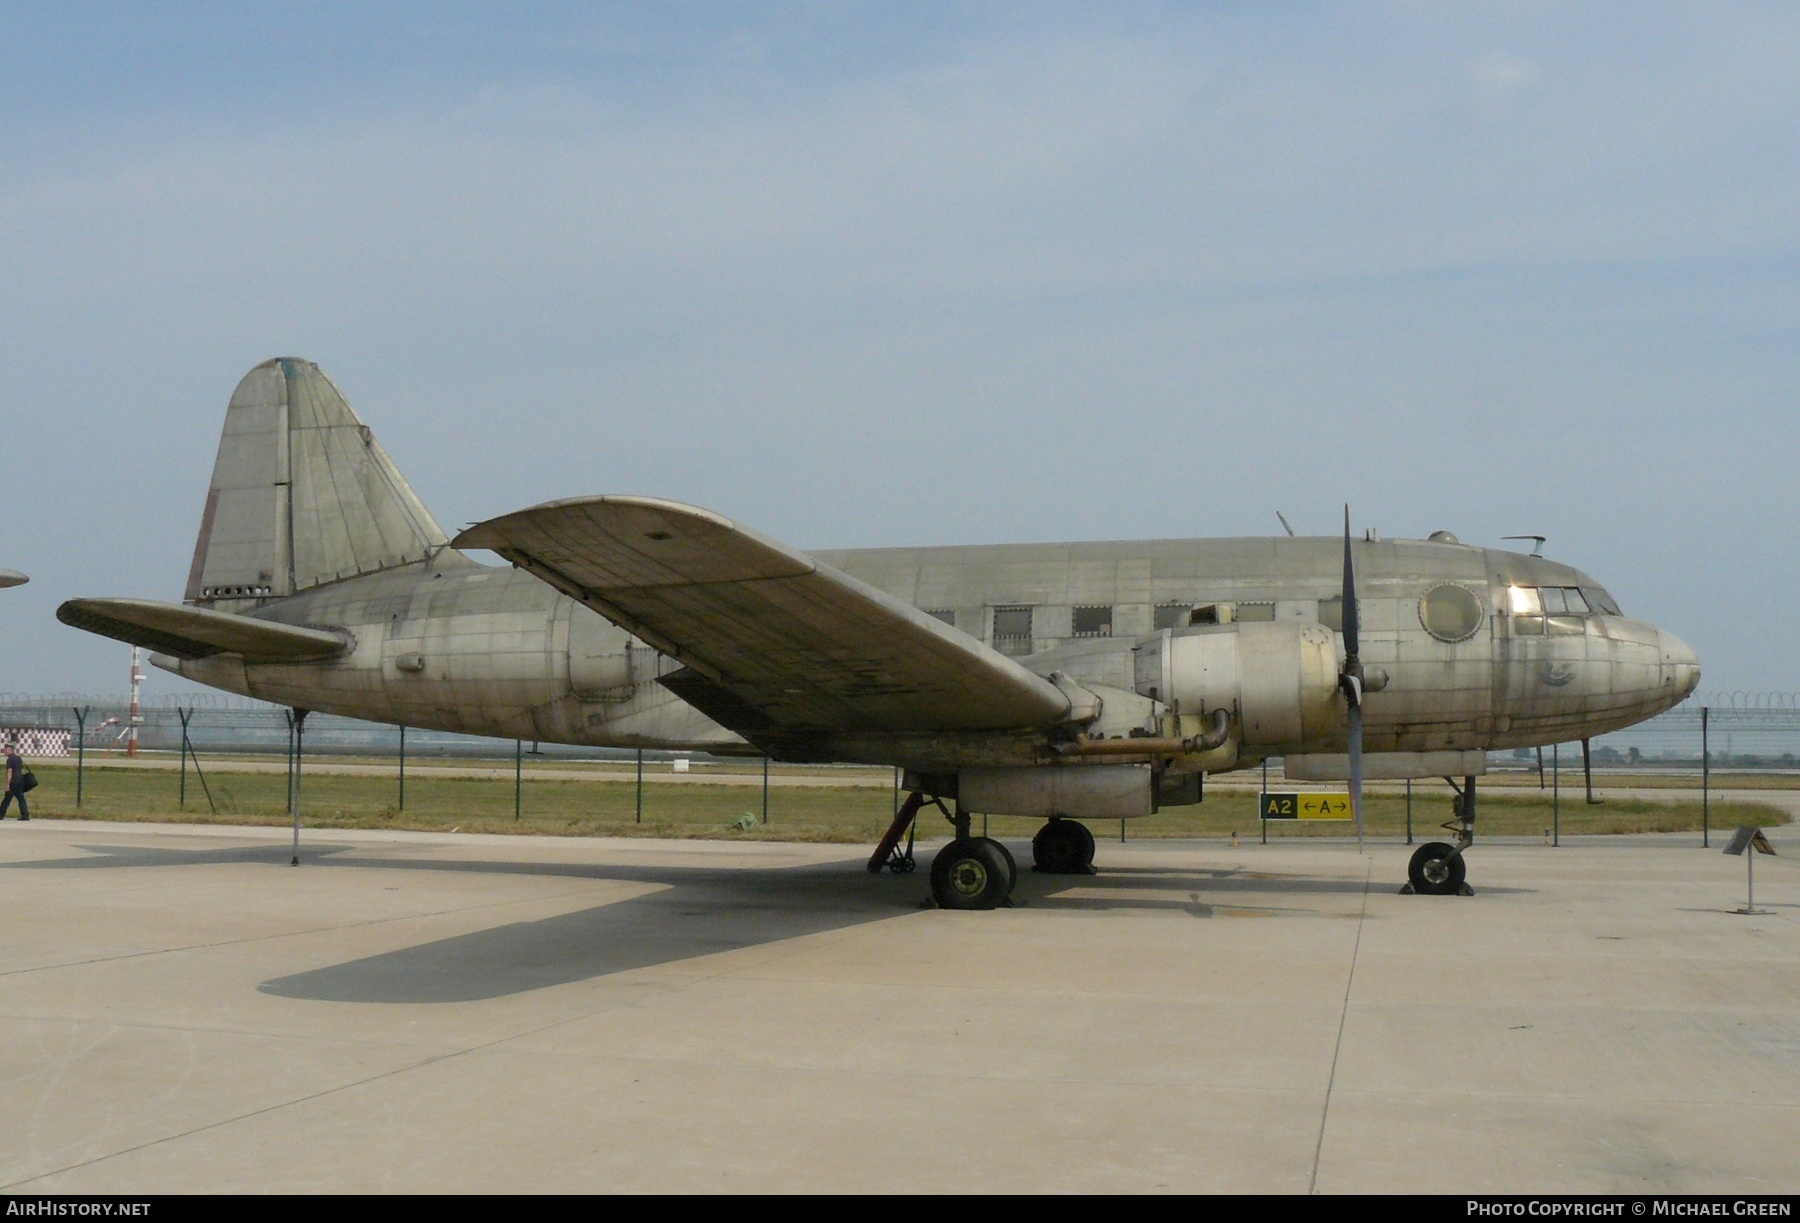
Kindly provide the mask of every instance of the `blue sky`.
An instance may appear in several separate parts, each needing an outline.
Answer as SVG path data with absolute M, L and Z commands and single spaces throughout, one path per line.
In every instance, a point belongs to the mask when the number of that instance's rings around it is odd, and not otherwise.
M 1800 360 L 1800 10 L 1778 5 L 792 5 L 342 6 L 7 6 L 0 9 L 0 429 L 8 523 L 0 560 L 35 580 L 0 597 L 0 690 L 112 692 L 123 683 L 123 649 L 55 624 L 55 603 L 78 593 L 179 598 L 226 399 L 245 369 L 273 354 L 321 362 L 448 528 L 554 496 L 627 490 L 694 500 L 803 546 L 1269 533 L 1280 508 L 1301 531 L 1332 531 L 1341 504 L 1388 535 L 1451 529 L 1471 543 L 1529 531 L 1701 650 L 1708 689 L 1800 690 L 1800 554 L 1792 506 Z

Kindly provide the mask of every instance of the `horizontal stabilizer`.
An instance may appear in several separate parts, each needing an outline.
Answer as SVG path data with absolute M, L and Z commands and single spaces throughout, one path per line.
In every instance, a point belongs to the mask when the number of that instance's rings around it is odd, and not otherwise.
M 984 731 L 1049 726 L 1068 714 L 1070 700 L 1054 685 L 966 634 L 804 554 L 703 509 L 645 497 L 605 496 L 553 502 L 478 524 L 459 536 L 454 546 L 491 549 L 690 667 L 663 682 L 721 723 L 748 736 L 865 731 L 898 733 Z
M 285 624 L 229 613 L 148 599 L 73 599 L 59 606 L 56 617 L 65 624 L 186 660 L 193 660 L 223 653 L 237 653 L 252 661 L 293 662 L 324 659 L 342 653 L 351 643 L 340 633 Z

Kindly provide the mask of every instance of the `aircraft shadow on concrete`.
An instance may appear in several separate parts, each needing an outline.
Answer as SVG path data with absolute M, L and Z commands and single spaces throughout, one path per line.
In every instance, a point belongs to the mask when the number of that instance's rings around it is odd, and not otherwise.
M 314 841 L 302 848 L 303 868 L 344 868 L 558 877 L 656 884 L 657 891 L 549 918 L 509 923 L 269 980 L 258 987 L 266 994 L 310 1001 L 365 1003 L 450 1003 L 486 1000 L 860 925 L 916 911 L 927 893 L 928 855 L 913 876 L 871 878 L 856 861 L 782 867 L 631 865 L 566 862 L 458 861 L 357 855 L 355 846 Z M 1305 898 L 1361 893 L 1364 881 L 1211 869 L 1121 868 L 1083 877 L 1049 876 L 1022 870 L 1016 895 L 1027 905 L 1048 911 L 1177 910 L 1199 917 L 1256 910 L 1270 915 L 1310 915 Z M 72 870 L 258 864 L 287 869 L 292 849 L 280 844 L 207 848 L 82 845 L 82 856 L 0 864 L 0 869 Z M 1057 896 L 1073 888 L 1090 894 L 1078 897 Z M 1166 895 L 1172 889 L 1189 893 L 1184 900 Z

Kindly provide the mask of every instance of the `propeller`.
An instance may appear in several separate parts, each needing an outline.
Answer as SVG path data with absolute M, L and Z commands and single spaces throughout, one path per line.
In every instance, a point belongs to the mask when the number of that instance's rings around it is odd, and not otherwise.
M 1348 508 L 1346 504 L 1344 514 L 1344 543 L 1342 589 L 1342 629 L 1345 645 L 1345 659 L 1340 671 L 1339 686 L 1346 700 L 1348 728 L 1349 793 L 1359 850 L 1362 846 L 1363 727 L 1362 704 L 1365 688 L 1365 676 L 1359 653 L 1359 613 L 1356 591 Z

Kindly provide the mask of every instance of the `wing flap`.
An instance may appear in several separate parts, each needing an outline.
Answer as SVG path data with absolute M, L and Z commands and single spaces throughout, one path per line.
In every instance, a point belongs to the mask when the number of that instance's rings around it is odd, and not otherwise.
M 740 732 L 981 731 L 1049 725 L 1067 713 L 1069 701 L 1054 685 L 979 641 L 804 554 L 703 509 L 649 498 L 608 496 L 553 502 L 481 523 L 458 536 L 456 547 L 490 548 L 692 667 L 714 687 L 709 713 Z
M 344 652 L 350 644 L 343 635 L 325 630 L 289 625 L 230 613 L 151 600 L 94 598 L 69 600 L 57 609 L 58 620 L 71 626 L 190 661 L 223 653 L 242 654 L 248 661 L 291 662 L 325 659 Z

